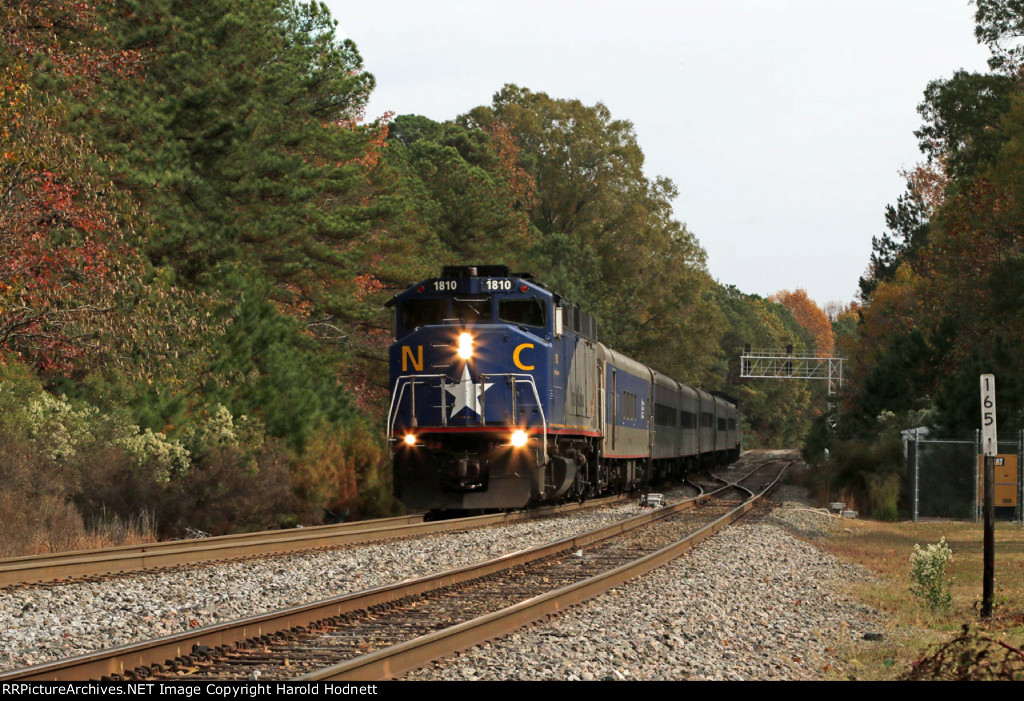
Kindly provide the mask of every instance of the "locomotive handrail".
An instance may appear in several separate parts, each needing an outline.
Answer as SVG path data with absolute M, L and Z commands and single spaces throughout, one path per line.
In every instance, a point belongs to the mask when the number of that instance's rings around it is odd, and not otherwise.
M 409 384 L 413 384 L 418 380 L 424 380 L 435 378 L 441 380 L 442 392 L 442 403 L 444 402 L 443 391 L 444 380 L 446 376 L 441 374 L 431 374 L 427 375 L 408 375 L 397 377 L 394 389 L 391 394 L 392 398 L 389 409 L 387 427 L 387 437 L 389 441 L 395 440 L 393 435 L 396 405 L 400 404 L 401 400 L 404 395 L 405 389 Z M 413 405 L 413 418 L 415 421 L 415 407 Z M 444 410 L 442 412 L 442 419 L 446 418 Z M 413 398 L 413 404 L 415 405 L 415 397 Z M 400 384 L 402 385 L 399 391 Z
M 495 378 L 506 377 L 511 379 L 513 387 L 513 407 L 515 400 L 515 387 L 517 382 L 522 381 L 529 384 L 533 392 L 542 423 L 542 439 L 543 459 L 542 464 L 546 465 L 548 461 L 547 444 L 547 424 L 545 412 L 537 390 L 535 380 L 532 375 L 521 373 L 493 373 L 491 374 L 481 375 L 481 385 L 486 378 Z M 481 410 L 481 419 L 483 419 L 483 415 Z
M 447 418 L 444 403 L 444 387 L 447 376 L 442 374 L 401 375 L 396 380 L 389 409 L 387 425 L 387 437 L 389 442 L 396 440 L 393 434 L 397 413 L 396 409 L 400 404 L 405 393 L 406 387 L 413 386 L 418 382 L 433 379 L 439 379 L 442 392 L 442 417 L 443 425 L 447 426 Z M 548 460 L 547 441 L 547 426 L 546 415 L 536 385 L 535 379 L 532 375 L 521 373 L 495 373 L 480 375 L 480 383 L 481 387 L 487 378 L 507 378 L 511 380 L 513 388 L 513 403 L 515 399 L 515 387 L 518 382 L 523 382 L 529 384 L 534 396 L 542 424 L 542 438 L 541 442 L 543 458 L 542 464 L 546 465 Z M 415 422 L 415 394 L 413 388 L 413 398 L 412 415 Z M 481 400 L 481 421 L 484 421 L 483 410 L 483 403 Z

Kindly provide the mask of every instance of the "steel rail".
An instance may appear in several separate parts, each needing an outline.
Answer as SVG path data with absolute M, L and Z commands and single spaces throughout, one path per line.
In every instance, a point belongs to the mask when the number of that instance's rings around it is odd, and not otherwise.
M 787 469 L 787 464 L 775 479 L 758 494 L 750 498 L 718 519 L 673 544 L 626 564 L 576 583 L 532 598 L 490 614 L 386 648 L 381 649 L 299 677 L 297 681 L 368 681 L 390 679 L 423 666 L 432 661 L 507 634 L 543 618 L 557 614 L 569 607 L 592 598 L 675 559 L 734 522 L 754 507 L 778 482 Z M 734 488 L 735 483 L 721 489 Z
M 142 571 L 180 565 L 188 565 L 362 543 L 391 538 L 416 536 L 459 529 L 480 527 L 557 514 L 573 510 L 612 503 L 626 497 L 614 496 L 578 503 L 544 507 L 532 510 L 484 515 L 438 521 L 424 521 L 423 514 L 313 527 L 259 532 L 189 540 L 181 540 L 80 551 L 0 559 L 0 587 L 134 571 Z
M 16 670 L 0 673 L 0 682 L 16 681 L 69 681 L 128 675 L 131 671 L 189 655 L 196 646 L 214 648 L 311 624 L 332 617 L 478 578 L 568 550 L 574 550 L 691 508 L 710 499 L 713 492 L 558 541 L 516 552 L 484 562 L 315 602 L 136 643 Z

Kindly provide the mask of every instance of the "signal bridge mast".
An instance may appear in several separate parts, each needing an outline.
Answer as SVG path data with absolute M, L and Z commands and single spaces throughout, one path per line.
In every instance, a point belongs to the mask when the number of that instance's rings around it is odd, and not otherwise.
M 792 344 L 783 349 L 751 349 L 751 345 L 746 345 L 740 359 L 741 371 L 740 378 L 764 378 L 806 380 L 824 380 L 828 382 L 828 420 L 831 427 L 835 426 L 835 398 L 842 386 L 843 356 L 822 355 L 806 351 L 794 351 Z

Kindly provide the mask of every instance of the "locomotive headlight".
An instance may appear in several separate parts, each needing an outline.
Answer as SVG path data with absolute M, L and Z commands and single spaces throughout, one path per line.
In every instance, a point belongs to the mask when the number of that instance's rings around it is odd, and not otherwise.
M 414 446 L 416 443 L 416 436 L 412 433 L 404 435 L 404 443 L 409 446 Z
M 459 358 L 466 360 L 470 359 L 473 354 L 473 338 L 471 334 L 463 332 L 458 336 L 458 349 L 457 353 Z
M 528 440 L 528 436 L 526 432 L 522 430 L 516 430 L 511 434 L 510 443 L 513 447 L 520 448 L 526 445 Z

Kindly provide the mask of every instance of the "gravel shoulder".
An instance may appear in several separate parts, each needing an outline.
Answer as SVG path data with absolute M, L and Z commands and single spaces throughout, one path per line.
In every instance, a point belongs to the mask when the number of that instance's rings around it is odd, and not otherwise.
M 784 492 L 781 505 L 768 515 L 749 520 L 708 541 L 678 560 L 546 623 L 530 626 L 507 638 L 475 648 L 405 677 L 411 680 L 810 680 L 836 678 L 841 653 L 862 642 L 864 634 L 884 628 L 880 614 L 847 597 L 845 583 L 870 577 L 863 569 L 840 561 L 792 535 L 823 536 L 832 524 L 832 518 Z

